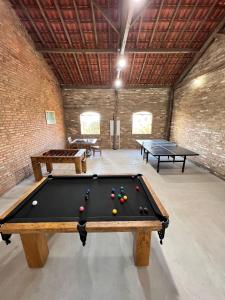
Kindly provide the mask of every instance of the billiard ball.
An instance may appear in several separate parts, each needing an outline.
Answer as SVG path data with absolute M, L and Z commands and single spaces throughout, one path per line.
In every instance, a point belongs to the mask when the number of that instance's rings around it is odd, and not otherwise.
M 120 202 L 122 205 L 125 201 L 125 199 L 124 198 L 120 198 Z
M 138 186 L 136 186 L 136 191 L 140 191 L 140 187 Z
M 121 185 L 120 190 L 124 190 L 124 187 L 122 186 Z
M 118 195 L 119 200 L 122 196 L 121 194 L 118 194 Z
M 116 215 L 118 211 L 116 210 L 118 209 L 113 209 L 112 212 L 113 215 Z
M 85 195 L 85 200 L 87 201 L 89 198 L 88 194 Z
M 144 210 L 145 214 L 148 214 L 148 208 L 146 207 L 144 207 Z
M 38 203 L 37 199 L 36 201 L 35 199 L 32 203 L 32 206 L 36 206 Z
M 112 200 L 113 199 L 115 198 L 115 194 L 112 193 L 111 196 Z
M 115 192 L 115 188 L 111 188 L 113 189 L 111 190 L 114 195 Z
M 87 196 L 90 192 L 90 189 L 87 189 L 86 192 Z
M 130 177 L 133 179 L 136 177 L 133 175 Z
M 125 194 L 123 197 L 124 200 L 127 200 L 128 198 Z
M 139 208 L 139 211 L 142 215 L 143 211 L 143 207 L 141 205 Z
M 82 206 L 80 206 L 79 211 L 82 212 L 86 209 Z
M 121 194 L 124 195 L 125 193 L 125 191 L 123 190 L 121 190 Z

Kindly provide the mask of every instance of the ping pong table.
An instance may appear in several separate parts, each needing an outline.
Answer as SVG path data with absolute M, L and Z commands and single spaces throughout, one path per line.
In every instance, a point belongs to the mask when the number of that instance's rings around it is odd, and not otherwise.
M 184 172 L 186 159 L 189 156 L 195 156 L 199 155 L 199 154 L 188 149 L 179 146 L 175 143 L 162 139 L 154 139 L 152 140 L 136 140 L 139 145 L 140 143 L 141 147 L 141 155 L 143 152 L 143 160 L 146 156 L 146 163 L 148 163 L 149 153 L 153 156 L 158 160 L 157 167 L 157 172 L 159 172 L 160 168 L 160 163 L 166 163 L 170 162 L 174 163 L 177 162 L 181 162 L 183 163 L 182 168 L 182 172 Z M 161 157 L 166 157 L 169 159 L 165 160 L 161 160 Z

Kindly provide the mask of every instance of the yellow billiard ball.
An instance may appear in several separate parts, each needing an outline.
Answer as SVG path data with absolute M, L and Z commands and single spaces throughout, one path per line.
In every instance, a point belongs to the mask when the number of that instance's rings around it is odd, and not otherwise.
M 129 198 L 125 195 L 124 197 L 123 195 L 123 199 L 126 200 Z
M 118 209 L 113 209 L 112 212 L 113 215 L 116 215 L 118 211 L 116 210 Z

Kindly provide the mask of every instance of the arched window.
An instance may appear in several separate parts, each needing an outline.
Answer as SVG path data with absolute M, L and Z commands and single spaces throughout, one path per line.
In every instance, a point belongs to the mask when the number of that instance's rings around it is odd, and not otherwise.
M 95 112 L 85 112 L 80 115 L 81 135 L 82 134 L 100 134 L 100 114 Z
M 144 111 L 140 112 L 133 113 L 132 118 L 132 134 L 151 134 L 152 130 L 152 113 Z

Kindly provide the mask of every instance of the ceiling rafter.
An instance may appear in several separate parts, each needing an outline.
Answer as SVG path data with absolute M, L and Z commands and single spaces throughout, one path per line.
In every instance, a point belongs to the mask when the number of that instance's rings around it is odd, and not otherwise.
M 85 56 L 85 58 L 87 65 L 89 73 L 90 79 L 91 77 L 91 82 L 93 83 L 94 82 L 91 70 L 90 62 L 89 57 L 86 53 Z
M 145 54 L 144 62 L 143 62 L 139 77 L 138 76 L 138 81 L 137 79 L 138 83 L 139 83 L 141 79 L 145 66 L 148 56 L 148 54 Z
M 216 27 L 213 32 L 212 32 L 210 36 L 203 45 L 199 51 L 194 57 L 179 77 L 175 84 L 175 86 L 180 83 L 189 72 L 192 68 L 197 62 L 203 54 L 204 53 L 215 38 L 217 34 L 225 24 L 225 15 L 220 22 Z
M 97 60 L 99 73 L 100 77 L 100 81 L 102 82 L 103 81 L 102 78 L 102 76 L 101 66 L 99 56 L 97 53 Z
M 98 39 L 96 25 L 95 13 L 94 12 L 93 2 L 94 1 L 90 0 L 91 10 L 92 17 L 94 29 L 95 42 L 96 48 L 98 44 Z
M 182 0 L 179 0 L 179 1 L 173 15 L 171 19 L 168 27 L 166 33 L 163 38 L 163 40 L 162 42 L 161 40 L 160 47 L 161 47 L 163 43 L 163 41 L 168 40 L 167 39 L 168 35 L 170 32 L 171 26 L 172 26 L 175 19 L 179 10 Z
M 23 10 L 23 11 L 29 19 L 34 29 L 43 45 L 45 45 L 45 43 L 35 23 L 29 13 L 27 9 L 24 5 L 21 0 L 19 0 L 19 4 L 20 4 Z M 56 71 L 61 79 L 63 80 L 63 77 L 60 71 L 56 66 L 56 63 L 53 57 L 50 54 L 48 55 L 55 68 Z
M 154 38 L 154 36 L 156 31 L 156 27 L 157 29 L 159 19 L 161 12 L 161 11 L 163 7 L 164 1 L 166 0 L 162 0 L 161 3 L 160 7 L 158 11 L 157 17 L 154 27 L 153 31 L 151 35 L 151 36 L 150 40 L 148 46 L 149 48 L 150 46 L 151 45 Z
M 43 45 L 45 45 L 45 42 L 42 37 L 35 23 L 30 15 L 28 10 L 24 5 L 21 0 L 19 0 L 19 4 L 21 5 L 23 12 L 29 20 L 31 23 L 38 37 Z
M 130 83 L 132 77 L 134 64 L 135 58 L 135 54 L 133 54 L 132 62 L 129 75 L 128 83 Z
M 191 39 L 188 43 L 190 45 L 192 45 L 193 42 L 200 31 L 203 25 L 204 25 L 213 9 L 214 9 L 217 3 L 217 1 L 215 1 L 210 8 L 206 14 L 203 20 L 200 24 L 198 28 L 195 32 Z
M 132 21 L 131 23 L 131 27 L 134 25 L 139 18 L 140 17 L 142 16 L 143 17 L 144 12 L 147 10 L 152 3 L 152 0 L 148 0 L 147 4 L 146 2 L 145 4 L 138 13 L 134 16 Z
M 76 0 L 72 0 L 73 2 L 73 4 L 76 16 L 77 21 L 80 34 L 82 42 L 84 47 L 86 46 L 85 38 L 81 27 L 81 23 L 79 14 L 76 2 Z
M 119 36 L 120 34 L 120 33 L 118 29 L 114 23 L 105 11 L 97 4 L 95 0 L 92 0 L 93 4 L 100 12 L 105 19 L 108 23 L 114 30 Z
M 150 71 L 147 79 L 147 84 L 149 82 L 152 75 L 155 69 L 156 64 L 157 66 L 158 54 L 157 57 L 156 57 L 154 62 Z

